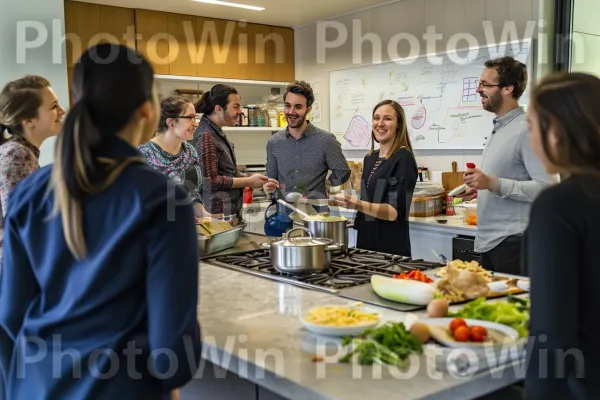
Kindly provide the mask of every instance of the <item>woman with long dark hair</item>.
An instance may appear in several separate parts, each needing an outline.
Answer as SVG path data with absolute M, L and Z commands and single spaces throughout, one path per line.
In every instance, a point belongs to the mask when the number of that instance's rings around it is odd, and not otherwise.
M 411 257 L 411 250 L 408 217 L 418 173 L 416 163 L 407 130 L 406 117 L 401 105 L 392 100 L 384 100 L 374 107 L 373 112 L 371 152 L 364 158 L 361 186 L 360 199 L 340 194 L 335 199 L 340 206 L 358 211 L 354 226 L 358 233 L 357 248 L 377 251 Z M 374 142 L 379 142 L 379 149 L 375 151 Z
M 205 207 L 209 213 L 241 216 L 241 212 L 243 201 L 243 187 L 260 188 L 269 180 L 266 176 L 258 174 L 249 176 L 239 172 L 237 168 L 237 160 L 233 146 L 221 128 L 235 126 L 237 119 L 241 112 L 240 96 L 236 89 L 227 85 L 219 84 L 212 87 L 210 91 L 205 92 L 196 106 L 196 111 L 203 114 L 193 140 L 200 158 L 203 175 L 202 196 Z
M 597 251 L 600 240 L 600 121 L 600 79 L 589 74 L 572 73 L 546 76 L 532 91 L 528 120 L 532 147 L 543 163 L 548 173 L 562 175 L 562 182 L 544 190 L 532 205 L 528 229 L 525 234 L 524 266 L 531 279 L 530 339 L 533 347 L 527 351 L 529 362 L 526 379 L 527 399 L 600 399 L 600 347 L 597 341 L 600 324 L 596 307 L 600 302 L 600 296 L 597 285 L 600 280 Z
M 38 398 L 73 399 L 114 398 L 165 399 L 170 397 L 171 391 L 190 380 L 200 357 L 200 332 L 196 315 L 198 295 L 198 255 L 193 207 L 182 187 L 148 165 L 136 147 L 152 137 L 159 121 L 159 106 L 152 67 L 147 60 L 126 46 L 101 44 L 87 49 L 75 66 L 73 76 L 73 103 L 57 141 L 54 164 L 40 169 L 21 182 L 13 192 L 5 220 L 4 261 L 0 284 L 0 365 L 6 378 L 6 398 L 18 400 Z

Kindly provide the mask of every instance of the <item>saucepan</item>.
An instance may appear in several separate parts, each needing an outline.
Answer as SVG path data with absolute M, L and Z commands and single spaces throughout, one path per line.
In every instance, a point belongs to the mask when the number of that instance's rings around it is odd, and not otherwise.
M 272 266 L 279 272 L 298 274 L 318 272 L 324 271 L 330 268 L 331 258 L 331 252 L 340 250 L 341 246 L 337 244 L 333 244 L 333 240 L 326 238 L 317 238 L 306 228 L 299 227 L 288 231 L 285 238 L 273 241 L 269 243 Z M 309 235 L 308 237 L 291 237 L 291 234 L 296 231 L 303 231 Z

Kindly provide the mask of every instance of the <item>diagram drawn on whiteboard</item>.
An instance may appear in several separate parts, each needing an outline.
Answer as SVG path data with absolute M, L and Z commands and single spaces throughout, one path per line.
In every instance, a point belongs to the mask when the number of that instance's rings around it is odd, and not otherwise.
M 483 109 L 478 91 L 479 80 L 486 60 L 510 54 L 531 69 L 531 40 L 527 39 L 506 43 L 502 43 L 438 54 L 440 62 L 433 62 L 425 56 L 417 56 L 409 63 L 400 65 L 393 62 L 388 62 L 334 71 L 330 71 L 330 131 L 340 140 L 343 150 L 369 150 L 371 143 L 371 124 L 373 107 L 382 100 L 396 100 L 404 110 L 409 135 L 415 149 L 483 149 L 482 143 L 489 133 L 494 117 L 493 113 Z M 521 105 L 527 106 L 530 90 L 526 89 L 520 100 Z
M 343 137 L 351 146 L 358 148 L 366 148 L 369 144 L 371 137 L 371 128 L 369 124 L 366 119 L 356 113 L 352 118 L 350 123 Z
M 478 95 L 477 91 L 479 79 L 472 77 L 463 78 L 463 80 L 462 103 L 472 103 L 477 102 Z
M 426 121 L 426 116 L 427 112 L 425 107 L 421 106 L 412 116 L 411 121 L 411 125 L 414 129 L 418 130 L 420 129 L 425 125 Z

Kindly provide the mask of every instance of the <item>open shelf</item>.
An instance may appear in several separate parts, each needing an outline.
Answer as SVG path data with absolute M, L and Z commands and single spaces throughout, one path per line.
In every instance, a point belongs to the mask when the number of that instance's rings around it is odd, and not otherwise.
M 287 86 L 290 82 L 269 81 L 234 79 L 225 78 L 205 77 L 186 76 L 170 75 L 165 75 L 155 74 L 155 79 L 180 82 L 197 83 L 224 83 L 234 85 L 272 86 L 278 86 L 283 87 Z

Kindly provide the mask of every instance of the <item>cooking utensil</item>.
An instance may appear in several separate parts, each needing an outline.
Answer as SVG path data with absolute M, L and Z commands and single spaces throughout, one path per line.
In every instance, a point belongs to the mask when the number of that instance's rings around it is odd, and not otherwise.
M 311 220 L 310 218 L 304 220 L 304 227 L 308 229 L 315 237 L 326 238 L 331 239 L 334 244 L 340 245 L 342 251 L 346 251 L 348 247 L 348 220 L 333 221 Z
M 280 272 L 297 274 L 319 272 L 329 269 L 331 261 L 331 251 L 340 250 L 341 246 L 332 244 L 333 240 L 325 238 L 316 238 L 308 229 L 300 227 L 292 229 L 288 231 L 285 238 L 280 240 L 275 240 L 270 243 L 270 249 L 271 261 L 274 268 Z M 308 233 L 309 237 L 290 237 L 294 231 L 303 231 Z
M 307 218 L 309 215 L 303 211 L 285 201 L 286 200 L 280 199 L 278 199 L 277 202 L 283 205 L 293 211 L 294 211 L 300 215 L 304 218 Z
M 290 203 L 297 203 L 302 197 L 301 193 L 297 192 L 290 192 L 285 196 L 285 200 Z

